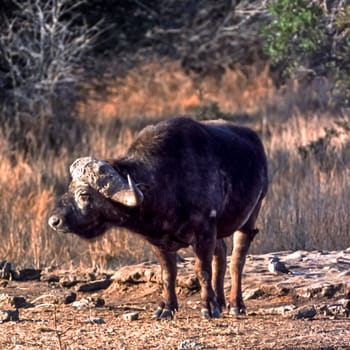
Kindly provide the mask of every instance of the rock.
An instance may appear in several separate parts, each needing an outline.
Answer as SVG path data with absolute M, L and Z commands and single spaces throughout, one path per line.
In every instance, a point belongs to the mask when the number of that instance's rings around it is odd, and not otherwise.
M 341 272 L 339 275 L 339 277 L 345 277 L 350 276 L 350 270 L 348 270 Z
M 316 308 L 313 306 L 305 306 L 298 308 L 287 313 L 287 317 L 291 318 L 292 319 L 312 319 L 317 313 Z
M 60 281 L 60 277 L 58 275 L 54 275 L 50 274 L 52 275 L 43 275 L 40 277 L 40 281 L 50 283 L 48 284 L 53 283 L 58 283 Z
M 177 349 L 203 349 L 202 345 L 199 343 L 193 340 L 189 339 L 182 340 L 179 344 Z
M 78 284 L 80 282 L 76 280 L 68 280 L 64 279 L 62 282 L 60 279 L 60 285 L 61 283 L 62 287 L 67 288 L 71 288 Z
M 72 304 L 72 306 L 77 308 L 79 309 L 86 308 L 90 306 L 93 306 L 91 302 L 92 301 L 85 298 L 82 298 L 82 299 L 74 301 Z
M 319 283 L 313 284 L 309 283 L 311 284 L 307 284 L 301 287 L 297 287 L 296 290 L 296 295 L 297 295 L 301 297 L 309 299 L 310 298 L 320 295 L 322 290 L 322 286 L 319 285 Z
M 59 268 L 57 267 L 59 266 L 52 264 L 54 265 L 49 266 L 45 268 L 45 273 L 51 273 Z
M 177 284 L 180 288 L 181 287 L 191 290 L 189 291 L 199 291 L 200 289 L 200 285 L 198 280 L 196 276 L 192 275 L 194 276 L 183 276 L 185 277 L 179 276 L 177 279 Z
M 342 285 L 328 284 L 330 285 L 327 285 L 323 286 L 321 291 L 321 295 L 328 298 L 332 298 L 336 293 L 337 292 L 341 289 Z
M 123 314 L 123 319 L 127 321 L 131 321 L 138 320 L 139 316 L 139 313 L 137 312 L 133 312 L 129 313 Z
M 10 280 L 12 277 L 11 267 L 11 263 L 8 262 L 4 260 L 0 264 L 0 278 L 3 279 Z
M 144 275 L 147 281 L 149 282 L 153 281 L 153 280 L 155 276 L 155 272 L 153 270 L 149 269 L 144 271 Z
M 330 304 L 323 304 L 319 306 L 319 313 L 323 314 L 325 316 L 331 316 L 336 317 L 338 316 L 349 317 L 350 311 L 350 299 L 346 299 L 344 298 L 338 300 L 334 303 Z
M 8 285 L 8 281 L 6 280 L 2 280 L 4 281 L 0 281 L 0 287 L 3 288 L 7 287 Z
M 72 306 L 78 308 L 78 309 L 90 307 L 101 307 L 105 305 L 105 302 L 103 298 L 83 298 L 79 300 L 72 302 Z
M 14 296 L 11 301 L 11 305 L 15 308 L 17 309 L 20 308 L 24 308 L 28 307 L 33 306 L 31 303 L 27 302 L 25 298 L 20 296 Z
M 65 293 L 62 300 L 64 304 L 70 304 L 74 302 L 75 301 L 76 301 L 77 294 L 74 292 L 67 292 L 69 293 Z
M 285 315 L 292 311 L 296 309 L 296 306 L 292 304 L 288 305 L 264 308 L 260 308 L 251 312 L 248 312 L 249 315 Z
M 259 287 L 255 287 L 257 288 L 248 288 L 244 290 L 243 295 L 243 299 L 246 300 L 252 299 L 256 299 L 264 295 L 265 294 L 263 290 Z
M 26 268 L 28 269 L 24 269 L 17 271 L 15 271 L 13 275 L 13 279 L 19 281 L 23 281 L 40 280 L 42 270 L 40 269 L 36 269 Z
M 101 318 L 99 318 L 89 317 L 91 318 L 87 321 L 90 323 L 97 324 L 99 325 L 107 323 Z
M 67 288 L 71 288 L 75 286 L 80 283 L 89 283 L 93 281 L 96 281 L 96 275 L 93 273 L 68 273 L 63 276 L 60 277 L 60 281 L 59 281 L 62 287 Z M 110 278 L 107 276 L 101 276 L 100 280 L 105 280 Z
M 0 294 L 0 304 L 4 306 L 8 306 L 16 308 L 16 309 L 21 308 L 29 307 L 33 306 L 31 303 L 27 302 L 25 298 L 21 296 L 12 296 L 5 293 L 1 293 L 3 294 Z
M 0 323 L 11 321 L 18 321 L 19 319 L 19 314 L 18 310 L 0 310 Z
M 95 299 L 93 299 L 93 300 L 95 307 L 103 307 L 105 304 L 105 300 L 103 298 L 99 297 Z
M 337 300 L 337 303 L 341 304 L 343 307 L 350 310 L 350 298 L 345 298 Z
M 137 264 L 139 265 L 131 266 L 125 266 L 119 269 L 112 277 L 113 280 L 120 283 L 133 283 L 131 284 L 146 282 L 150 281 L 152 277 L 153 279 L 154 274 L 148 273 L 145 272 L 150 270 L 147 265 L 143 264 Z
M 104 279 L 106 280 L 102 280 L 83 284 L 78 288 L 78 292 L 90 292 L 99 290 L 104 289 L 106 289 L 111 285 L 112 281 L 108 279 Z
M 298 250 L 294 252 L 285 256 L 284 258 L 285 260 L 302 261 L 303 259 L 306 255 L 305 251 L 302 251 Z
M 350 254 L 350 247 L 346 248 L 343 252 L 345 254 Z

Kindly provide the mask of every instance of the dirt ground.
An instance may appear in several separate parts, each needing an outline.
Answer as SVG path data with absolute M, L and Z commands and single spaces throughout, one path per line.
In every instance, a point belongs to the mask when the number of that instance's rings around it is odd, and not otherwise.
M 113 285 L 106 289 L 91 293 L 78 293 L 77 300 L 95 300 L 100 297 L 104 299 L 105 305 L 97 307 L 91 304 L 80 308 L 56 301 L 68 290 L 53 283 L 34 281 L 22 282 L 10 281 L 0 291 L 9 295 L 24 296 L 27 301 L 32 302 L 35 306 L 19 309 L 19 321 L 11 321 L 0 324 L 0 349 L 7 349 L 161 349 L 350 349 L 350 317 L 341 317 L 317 316 L 311 320 L 304 319 L 292 320 L 282 315 L 256 315 L 254 311 L 269 306 L 288 304 L 292 301 L 290 296 L 262 298 L 247 300 L 248 315 L 233 319 L 225 310 L 220 319 L 206 320 L 201 319 L 198 302 L 199 292 L 179 296 L 180 309 L 173 320 L 155 321 L 151 317 L 159 296 L 159 286 L 155 285 L 142 284 L 124 287 Z M 122 315 L 136 311 L 140 319 L 133 321 L 126 321 Z

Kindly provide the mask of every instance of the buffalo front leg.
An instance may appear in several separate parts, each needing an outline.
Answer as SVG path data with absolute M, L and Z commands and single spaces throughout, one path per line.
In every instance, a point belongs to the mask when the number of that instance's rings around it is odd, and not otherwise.
M 151 247 L 158 260 L 160 264 L 161 268 L 161 275 L 163 290 L 163 296 L 164 300 L 160 303 L 158 309 L 154 312 L 154 317 L 158 319 L 169 319 L 173 318 L 175 311 L 178 311 L 178 305 L 175 288 L 176 284 L 177 269 L 176 260 L 176 252 L 171 251 L 167 251 L 154 246 Z
M 227 263 L 226 258 L 227 254 L 227 250 L 225 242 L 223 239 L 218 239 L 216 242 L 216 247 L 214 253 L 212 265 L 212 285 L 218 301 L 221 311 L 226 306 L 225 304 L 224 285 L 224 281 L 226 270 Z
M 200 284 L 201 290 L 201 299 L 202 305 L 201 314 L 203 318 L 220 318 L 220 306 L 213 288 L 212 285 L 212 264 L 215 246 L 215 239 L 212 240 L 202 240 L 198 242 L 193 246 L 196 257 L 194 269 L 197 277 Z

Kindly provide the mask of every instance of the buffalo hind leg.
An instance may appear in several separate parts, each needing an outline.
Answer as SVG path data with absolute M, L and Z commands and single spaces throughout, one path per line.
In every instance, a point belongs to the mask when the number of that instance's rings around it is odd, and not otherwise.
M 220 306 L 221 311 L 225 307 L 224 282 L 225 275 L 226 271 L 227 262 L 226 258 L 227 254 L 227 248 L 224 240 L 219 238 L 216 242 L 216 247 L 214 253 L 212 265 L 212 285 L 214 290 L 217 297 L 217 300 Z
M 231 262 L 230 267 L 230 271 L 232 283 L 230 297 L 229 302 L 230 314 L 232 315 L 245 314 L 246 310 L 243 300 L 242 293 L 242 275 L 243 269 L 245 262 L 247 253 L 250 245 L 254 237 L 258 232 L 255 226 L 256 219 L 260 208 L 260 202 L 257 206 L 250 217 L 244 226 L 239 230 L 234 233 L 233 238 L 233 248 Z
M 176 284 L 177 269 L 176 258 L 176 252 L 164 250 L 152 245 L 152 249 L 158 260 L 160 264 L 161 268 L 161 275 L 163 287 L 163 296 L 164 300 L 160 303 L 158 308 L 154 314 L 154 318 L 161 319 L 169 319 L 173 318 L 175 311 L 178 311 L 178 305 L 175 288 Z

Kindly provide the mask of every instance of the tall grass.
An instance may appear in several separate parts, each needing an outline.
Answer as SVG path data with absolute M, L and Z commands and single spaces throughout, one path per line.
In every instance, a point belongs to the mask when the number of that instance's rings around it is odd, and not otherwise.
M 42 266 L 53 264 L 68 267 L 72 265 L 112 267 L 140 260 L 152 258 L 149 247 L 137 236 L 119 229 L 109 232 L 98 241 L 90 243 L 70 235 L 60 235 L 53 232 L 47 227 L 47 216 L 58 196 L 63 193 L 69 181 L 68 167 L 77 156 L 91 155 L 101 158 L 117 157 L 125 151 L 139 129 L 148 123 L 180 114 L 190 114 L 202 119 L 205 106 L 205 116 L 222 117 L 250 126 L 258 131 L 263 139 L 269 159 L 270 189 L 262 209 L 258 224 L 261 232 L 253 243 L 251 251 L 255 253 L 289 249 L 340 249 L 350 246 L 349 226 L 350 186 L 348 147 L 349 141 L 346 129 L 322 143 L 328 129 L 334 127 L 340 116 L 328 110 L 328 85 L 314 87 L 308 92 L 295 84 L 277 91 L 271 81 L 268 69 L 243 72 L 239 69 L 227 71 L 223 76 L 194 79 L 186 75 L 175 62 L 161 62 L 137 67 L 122 79 L 107 77 L 104 82 L 106 88 L 103 95 L 92 88 L 84 102 L 80 102 L 73 126 L 68 123 L 60 127 L 66 141 L 58 151 L 37 142 L 38 148 L 28 155 L 19 150 L 14 154 L 10 143 L 4 135 L 0 139 L 0 235 L 2 243 L 0 247 L 0 260 L 5 259 L 21 266 Z M 309 103 L 313 107 L 310 112 L 306 112 Z M 315 152 L 316 143 L 322 152 Z

